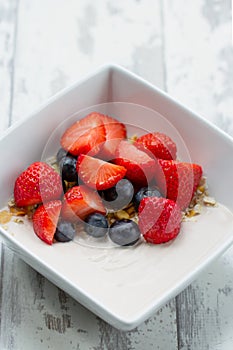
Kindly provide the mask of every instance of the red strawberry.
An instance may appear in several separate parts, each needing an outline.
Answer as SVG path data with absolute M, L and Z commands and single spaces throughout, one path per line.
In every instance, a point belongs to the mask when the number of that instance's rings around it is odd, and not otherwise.
M 104 124 L 106 135 L 106 140 L 101 148 L 101 150 L 97 157 L 108 160 L 112 159 L 115 155 L 115 152 L 117 147 L 119 143 L 122 139 L 125 139 L 127 134 L 125 125 L 117 120 L 113 118 L 106 115 L 102 115 L 102 120 Z
M 148 197 L 141 200 L 139 207 L 139 227 L 142 234 L 145 240 L 150 243 L 157 244 L 164 243 L 169 241 L 173 239 L 179 234 L 181 225 L 182 218 L 182 214 L 180 209 L 178 205 L 173 201 L 165 198 L 152 197 Z
M 130 143 L 126 140 L 121 141 L 116 150 L 116 158 L 114 159 L 114 163 L 121 166 L 125 167 L 127 170 L 125 177 L 129 180 L 136 185 L 141 187 L 145 186 L 149 183 L 153 176 L 155 167 L 155 160 L 151 158 L 148 154 L 143 151 L 138 149 L 135 145 Z
M 55 201 L 51 201 L 39 206 L 34 213 L 32 220 L 33 220 L 33 227 L 34 231 L 39 238 L 45 242 L 50 245 L 53 243 L 53 238 L 56 230 L 57 224 L 59 217 L 62 204 L 60 200 L 53 200 Z
M 123 166 L 119 166 L 99 159 L 85 155 L 80 155 L 77 162 L 77 171 L 80 179 L 87 185 L 92 188 L 99 190 L 104 190 L 113 187 L 120 180 L 125 176 L 126 170 Z
M 32 164 L 16 179 L 14 189 L 14 196 L 16 204 L 18 207 L 32 205 L 51 200 L 55 199 L 59 199 L 62 193 L 62 189 L 61 180 L 59 174 L 51 167 L 47 164 L 43 162 L 36 162 Z
M 102 118 L 102 114 L 95 112 L 88 115 L 80 120 L 79 120 L 70 126 L 61 137 L 61 146 L 67 151 L 72 154 L 76 156 L 82 153 L 84 154 L 91 153 L 89 154 L 94 155 L 99 152 L 101 144 L 105 141 L 106 137 L 105 128 L 103 124 Z
M 85 217 L 94 212 L 98 212 L 105 215 L 106 211 L 99 196 L 97 192 L 85 186 L 75 186 L 68 190 L 65 194 L 61 212 L 61 216 L 66 220 L 73 222 L 75 222 L 80 219 L 82 220 L 86 218 Z
M 142 146 L 145 149 L 150 151 L 156 158 L 167 159 L 176 159 L 176 151 L 177 153 L 176 145 L 172 139 L 170 137 L 163 133 L 157 132 L 153 132 L 155 133 L 149 133 L 142 136 L 137 139 L 136 142 L 137 144 Z
M 202 169 L 200 165 L 191 163 L 175 161 L 171 160 L 163 160 L 159 159 L 158 162 L 158 167 L 155 176 L 157 184 L 164 196 L 175 201 L 179 205 L 182 210 L 189 206 L 191 200 L 197 188 L 201 178 L 202 174 Z

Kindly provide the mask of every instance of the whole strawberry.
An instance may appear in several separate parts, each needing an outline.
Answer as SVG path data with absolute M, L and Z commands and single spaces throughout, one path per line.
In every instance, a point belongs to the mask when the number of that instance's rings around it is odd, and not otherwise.
M 19 175 L 15 182 L 14 191 L 14 196 L 16 204 L 19 207 L 32 205 L 37 204 L 55 199 L 59 199 L 62 193 L 62 189 L 61 180 L 59 174 L 51 167 L 47 164 L 43 162 L 36 162 L 31 164 L 28 168 Z
M 176 159 L 176 154 L 177 150 L 175 142 L 167 135 L 163 133 L 157 132 L 153 132 L 155 133 L 149 133 L 142 136 L 137 139 L 135 143 L 136 144 L 142 147 L 142 149 L 147 150 L 151 153 L 157 158 L 164 159 Z
M 173 239 L 179 234 L 181 226 L 182 216 L 181 210 L 175 202 L 169 199 L 164 198 L 160 197 L 148 197 L 143 199 L 140 203 L 138 213 L 139 211 L 139 227 L 142 234 L 144 238 L 148 243 L 157 244 L 164 243 L 169 241 Z
M 203 171 L 201 166 L 197 164 L 170 160 L 165 160 L 159 159 L 157 165 L 157 169 L 155 172 L 155 177 L 157 185 L 162 193 L 164 197 L 171 199 L 177 203 L 182 210 L 188 207 L 201 179 Z

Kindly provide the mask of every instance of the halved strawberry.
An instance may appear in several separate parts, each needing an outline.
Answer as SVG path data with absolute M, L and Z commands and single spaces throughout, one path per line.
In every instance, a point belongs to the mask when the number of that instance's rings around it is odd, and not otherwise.
M 51 201 L 39 206 L 34 213 L 32 218 L 34 231 L 39 238 L 43 241 L 50 245 L 52 244 L 58 221 L 62 204 L 60 200 L 53 200 L 55 201 Z
M 73 222 L 77 222 L 79 220 L 84 220 L 86 216 L 94 212 L 101 213 L 105 215 L 106 211 L 103 205 L 100 197 L 96 191 L 85 186 L 81 185 L 82 186 L 75 186 L 73 187 L 65 193 L 61 213 L 63 219 Z
M 77 171 L 80 179 L 88 186 L 97 190 L 104 190 L 113 187 L 120 180 L 125 176 L 126 170 L 123 166 L 119 166 L 99 159 L 85 155 L 80 155 L 77 162 Z
M 173 239 L 179 234 L 181 225 L 182 218 L 182 214 L 180 209 L 178 205 L 173 201 L 169 199 L 164 198 L 152 197 L 148 197 L 141 200 L 139 207 L 139 227 L 142 234 L 145 240 L 150 243 L 157 244 L 164 243 L 169 241 Z
M 139 149 L 133 144 L 123 139 L 119 144 L 116 150 L 116 158 L 114 159 L 114 163 L 127 169 L 125 177 L 131 181 L 134 184 L 141 187 L 146 186 L 150 182 L 153 177 L 155 169 L 155 160 L 151 158 L 148 154 L 143 151 Z
M 18 207 L 37 204 L 55 199 L 59 199 L 62 193 L 62 189 L 61 180 L 59 174 L 51 167 L 47 164 L 43 162 L 35 162 L 30 165 L 26 170 L 19 175 L 15 182 L 14 189 L 14 196 L 16 204 Z
M 100 145 L 106 140 L 106 134 L 102 119 L 102 114 L 95 112 L 89 114 L 85 117 L 79 120 L 70 126 L 64 133 L 61 138 L 61 146 L 67 151 L 72 154 L 76 156 L 82 153 L 85 154 L 90 153 L 92 156 L 98 153 L 100 149 Z
M 170 160 L 166 160 L 158 159 L 157 169 L 155 173 L 155 178 L 158 186 L 162 192 L 164 196 L 175 201 L 179 205 L 182 210 L 189 206 L 191 200 L 197 188 L 201 178 L 203 172 L 201 166 L 197 164 L 176 161 Z
M 167 135 L 163 133 L 157 132 L 153 132 L 155 133 L 149 133 L 144 135 L 140 137 L 136 140 L 136 144 L 142 146 L 145 150 L 149 150 L 156 158 L 167 159 L 176 159 L 176 154 L 177 150 L 175 142 Z
M 125 125 L 117 120 L 111 117 L 106 115 L 102 115 L 102 120 L 105 128 L 106 136 L 106 141 L 104 142 L 98 155 L 99 158 L 109 160 L 114 158 L 116 149 L 118 145 L 121 140 L 126 138 L 127 133 Z

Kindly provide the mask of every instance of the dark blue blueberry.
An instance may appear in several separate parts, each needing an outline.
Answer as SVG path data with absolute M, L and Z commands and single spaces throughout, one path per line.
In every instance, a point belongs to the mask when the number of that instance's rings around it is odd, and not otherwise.
M 63 158 L 67 155 L 67 151 L 65 149 L 61 148 L 60 148 L 57 153 L 56 156 L 57 163 L 59 163 L 62 159 Z
M 57 163 L 59 164 L 62 159 L 67 156 L 75 158 L 77 157 L 74 156 L 70 153 L 65 150 L 66 149 L 60 148 L 57 153 L 56 156 Z
M 122 209 L 128 205 L 131 201 L 133 197 L 134 191 L 133 185 L 130 181 L 126 179 L 122 179 L 113 187 L 106 190 L 102 190 L 100 194 L 103 200 L 103 203 L 108 210 L 111 210 L 116 211 Z
M 114 222 L 110 227 L 109 232 L 109 236 L 112 241 L 117 244 L 123 246 L 128 246 L 133 245 L 139 240 L 140 236 L 140 231 L 138 225 L 133 221 L 129 219 L 122 219 Z
M 54 237 L 57 241 L 62 242 L 67 242 L 73 240 L 73 239 L 75 235 L 75 230 L 74 225 L 70 222 L 62 220 L 58 222 L 58 223 Z
M 133 201 L 134 205 L 137 211 L 139 206 L 139 205 L 142 199 L 148 197 L 162 197 L 162 196 L 160 192 L 157 187 L 152 187 L 150 188 L 146 187 L 142 187 L 135 195 Z
M 85 220 L 85 225 L 84 229 L 87 234 L 95 238 L 104 237 L 108 231 L 108 222 L 105 216 L 99 213 L 92 213 L 94 214 L 90 214 Z
M 117 196 L 116 186 L 110 188 L 109 189 L 100 191 L 101 197 L 102 197 L 104 201 L 111 202 L 115 201 L 117 199 L 118 195 Z
M 73 182 L 77 183 L 78 181 L 78 176 L 76 168 L 77 160 L 77 159 L 71 156 L 66 156 L 62 158 L 59 164 L 60 168 L 60 171 L 62 179 L 68 182 Z

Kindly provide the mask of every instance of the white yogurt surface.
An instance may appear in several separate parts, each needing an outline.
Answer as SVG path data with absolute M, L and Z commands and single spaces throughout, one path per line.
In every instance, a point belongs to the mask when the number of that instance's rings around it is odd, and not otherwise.
M 167 294 L 172 293 L 173 289 L 182 284 L 189 279 L 208 261 L 214 257 L 231 243 L 233 234 L 233 214 L 224 206 L 218 203 L 217 207 L 204 207 L 202 213 L 195 217 L 195 221 L 186 221 L 182 223 L 181 231 L 177 238 L 165 244 L 155 245 L 149 244 L 142 241 L 131 247 L 116 247 L 107 242 L 102 242 L 95 246 L 93 239 L 85 241 L 84 237 L 76 238 L 74 242 L 64 243 L 55 243 L 50 246 L 41 241 L 33 232 L 32 223 L 25 218 L 23 224 L 17 224 L 13 220 L 6 225 L 1 225 L 8 227 L 4 234 L 10 235 L 21 248 L 15 250 L 23 257 L 28 252 L 33 255 L 35 261 L 41 260 L 53 277 L 54 272 L 64 279 L 64 287 L 66 291 L 66 282 L 72 283 L 78 290 L 87 295 L 98 303 L 102 303 L 116 312 L 130 314 L 139 312 L 146 307 L 157 302 Z M 112 296 L 117 295 L 117 299 Z

